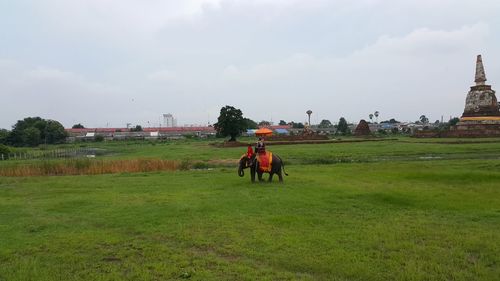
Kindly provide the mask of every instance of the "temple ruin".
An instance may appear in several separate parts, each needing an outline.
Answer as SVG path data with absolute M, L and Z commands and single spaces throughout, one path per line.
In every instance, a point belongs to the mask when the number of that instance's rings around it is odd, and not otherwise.
M 356 136 L 367 136 L 371 135 L 371 132 L 368 123 L 363 119 L 361 119 L 359 123 L 355 129 L 354 134 Z
M 490 85 L 486 85 L 485 82 L 487 81 L 485 73 L 481 55 L 478 55 L 476 63 L 475 86 L 472 86 L 467 96 L 466 101 L 464 112 L 462 116 L 462 120 L 475 120 L 473 119 L 466 119 L 472 117 L 495 116 L 500 116 L 499 108 L 495 92 Z
M 413 135 L 416 137 L 500 137 L 500 115 L 499 104 L 491 85 L 486 85 L 487 80 L 481 55 L 478 55 L 476 60 L 475 81 L 475 85 L 471 86 L 466 98 L 464 110 L 459 122 L 446 131 L 418 131 Z
M 490 85 L 485 85 L 487 80 L 481 55 L 478 55 L 476 62 L 475 85 L 471 87 L 467 95 L 465 105 L 464 111 L 460 119 L 459 123 L 450 130 L 450 135 L 460 137 L 483 137 L 500 136 L 500 117 L 499 104 L 495 95 L 495 92 Z

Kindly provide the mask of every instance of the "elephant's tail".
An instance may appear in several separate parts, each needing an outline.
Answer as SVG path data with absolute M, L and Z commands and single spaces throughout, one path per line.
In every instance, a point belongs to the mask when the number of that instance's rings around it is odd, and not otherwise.
M 285 167 L 284 162 L 278 155 L 277 157 L 279 158 L 282 165 L 281 164 L 283 171 L 283 172 L 287 177 L 288 175 L 285 170 Z

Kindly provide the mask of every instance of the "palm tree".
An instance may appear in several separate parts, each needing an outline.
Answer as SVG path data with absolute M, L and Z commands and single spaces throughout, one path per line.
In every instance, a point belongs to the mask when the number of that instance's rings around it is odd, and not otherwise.
M 306 113 L 308 116 L 308 122 L 309 126 L 311 126 L 310 119 L 310 117 L 313 112 L 310 110 L 309 109 Z
M 378 121 L 379 111 L 375 111 L 374 114 L 374 116 L 376 117 L 376 121 L 378 124 Z
M 371 121 L 371 123 L 374 116 L 373 114 L 369 114 L 369 118 Z

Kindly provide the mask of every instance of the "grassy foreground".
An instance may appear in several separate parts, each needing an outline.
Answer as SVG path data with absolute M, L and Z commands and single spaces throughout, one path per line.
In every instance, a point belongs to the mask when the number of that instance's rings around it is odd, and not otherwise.
M 339 164 L 335 165 L 290 165 L 285 184 L 250 184 L 248 178 L 238 178 L 235 171 L 222 168 L 213 170 L 176 172 L 54 177 L 0 178 L 0 280 L 164 280 L 188 278 L 192 280 L 496 280 L 500 274 L 500 188 L 500 163 L 496 160 L 449 161 Z

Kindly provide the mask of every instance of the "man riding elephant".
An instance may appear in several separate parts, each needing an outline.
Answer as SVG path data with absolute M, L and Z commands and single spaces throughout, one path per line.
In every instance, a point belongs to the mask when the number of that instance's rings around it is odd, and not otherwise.
M 255 152 L 260 154 L 265 153 L 265 147 L 264 138 L 262 137 L 260 137 L 257 142 L 256 144 L 255 151 Z
M 263 138 L 259 138 L 256 146 L 255 153 L 253 151 L 251 146 L 249 145 L 247 150 L 247 154 L 243 155 L 240 159 L 239 164 L 238 175 L 243 178 L 244 174 L 244 169 L 250 168 L 251 174 L 251 181 L 255 183 L 255 174 L 257 174 L 259 181 L 263 181 L 262 176 L 263 173 L 269 173 L 269 182 L 271 182 L 274 174 L 277 174 L 281 183 L 283 181 L 282 170 L 284 174 L 288 176 L 288 175 L 284 170 L 284 164 L 282 160 L 279 156 L 275 155 L 271 152 L 265 150 L 265 146 Z

